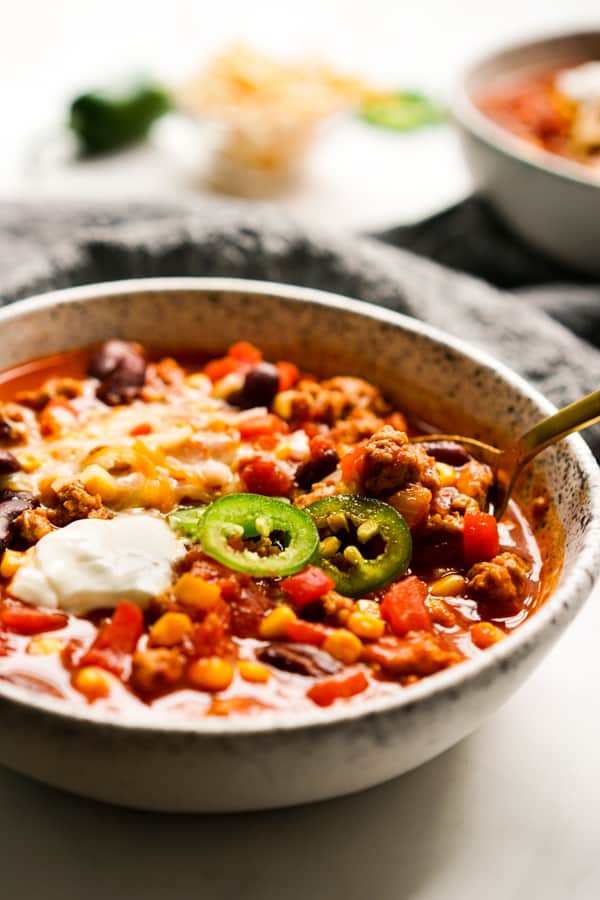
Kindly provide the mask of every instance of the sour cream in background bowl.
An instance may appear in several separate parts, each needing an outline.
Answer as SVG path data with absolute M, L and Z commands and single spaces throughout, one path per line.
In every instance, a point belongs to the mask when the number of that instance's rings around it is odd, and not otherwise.
M 249 720 L 210 718 L 176 722 L 166 714 L 151 720 L 80 707 L 0 681 L 0 764 L 69 791 L 113 803 L 150 810 L 189 812 L 232 811 L 287 806 L 351 793 L 382 782 L 425 762 L 466 736 L 515 691 L 551 647 L 588 596 L 600 564 L 600 491 L 596 463 L 581 437 L 574 436 L 544 453 L 535 465 L 535 475 L 545 480 L 559 518 L 553 538 L 561 547 L 564 562 L 558 583 L 544 605 L 516 632 L 478 657 L 405 688 L 397 695 L 307 712 L 290 710 Z M 280 354 L 324 375 L 341 371 L 366 377 L 442 428 L 482 416 L 507 441 L 554 409 L 538 392 L 493 359 L 415 320 L 358 301 L 298 287 L 231 279 L 169 278 L 102 284 L 68 289 L 18 303 L 0 312 L 3 341 L 0 351 L 1 370 L 35 358 L 117 337 L 152 344 L 160 321 L 162 345 L 182 350 L 194 348 L 216 353 L 240 338 L 259 344 L 268 355 Z

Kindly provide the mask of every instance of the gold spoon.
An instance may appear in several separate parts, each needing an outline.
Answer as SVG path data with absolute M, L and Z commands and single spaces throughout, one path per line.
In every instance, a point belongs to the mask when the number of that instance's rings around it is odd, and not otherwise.
M 526 432 L 512 445 L 504 450 L 478 440 L 459 435 L 437 434 L 421 435 L 410 440 L 420 443 L 432 442 L 441 440 L 454 442 L 474 451 L 475 456 L 492 467 L 495 473 L 498 489 L 494 512 L 495 519 L 500 519 L 505 510 L 516 481 L 522 471 L 535 456 L 548 447 L 572 433 L 580 430 L 600 421 L 600 390 L 596 390 L 542 420 Z

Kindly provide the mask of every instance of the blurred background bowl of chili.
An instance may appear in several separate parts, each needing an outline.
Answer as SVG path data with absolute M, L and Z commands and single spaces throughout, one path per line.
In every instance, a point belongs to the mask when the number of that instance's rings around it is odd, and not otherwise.
M 14 683 L 0 682 L 0 763 L 65 790 L 122 805 L 161 811 L 231 811 L 278 807 L 342 795 L 375 785 L 422 764 L 466 736 L 515 691 L 564 630 L 589 594 L 600 563 L 600 487 L 595 460 L 580 436 L 574 436 L 543 453 L 530 470 L 518 494 L 525 504 L 545 486 L 552 506 L 535 531 L 544 556 L 546 602 L 515 631 L 477 657 L 429 677 L 390 696 L 339 703 L 325 709 L 277 711 L 256 717 L 214 718 L 172 721 L 163 710 L 151 721 L 99 711 L 92 705 L 71 708 L 61 699 L 32 692 Z M 275 359 L 280 355 L 324 376 L 342 372 L 368 378 L 398 400 L 408 412 L 441 428 L 506 443 L 553 409 L 551 404 L 519 377 L 484 354 L 420 322 L 369 304 L 311 289 L 233 279 L 207 278 L 162 278 L 77 287 L 20 302 L 0 311 L 0 371 L 43 356 L 117 337 L 153 344 L 160 322 L 161 346 L 183 350 L 197 348 L 216 354 L 240 338 L 254 342 Z
M 597 233 L 600 217 L 600 170 L 534 144 L 496 121 L 485 110 L 489 99 L 533 77 L 590 61 L 600 61 L 600 30 L 555 36 L 514 45 L 486 56 L 475 63 L 466 71 L 455 94 L 453 105 L 453 117 L 459 133 L 464 154 L 473 179 L 475 189 L 487 198 L 510 228 L 529 243 L 558 261 L 586 273 L 600 275 Z

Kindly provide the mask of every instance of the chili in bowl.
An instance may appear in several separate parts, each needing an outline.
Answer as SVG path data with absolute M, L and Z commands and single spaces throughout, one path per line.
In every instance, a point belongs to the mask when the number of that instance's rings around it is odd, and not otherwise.
M 477 191 L 484 195 L 516 234 L 560 263 L 593 274 L 600 272 L 595 236 L 600 204 L 600 183 L 597 172 L 599 138 L 598 121 L 598 61 L 600 57 L 600 32 L 591 31 L 574 34 L 558 35 L 517 44 L 485 56 L 471 65 L 462 78 L 455 94 L 453 112 L 467 163 Z
M 511 401 L 515 430 L 548 408 L 513 376 L 403 317 L 309 291 L 222 280 L 176 279 L 77 289 L 22 304 L 1 314 L 16 338 L 0 383 L 0 701 L 15 731 L 0 747 L 4 762 L 70 789 L 118 802 L 158 809 L 231 809 L 278 805 L 345 792 L 389 777 L 443 749 L 471 728 L 510 690 L 572 613 L 590 585 L 577 563 L 591 554 L 589 521 L 594 466 L 579 439 L 550 454 L 532 473 L 498 525 L 492 515 L 494 473 L 457 444 L 411 443 L 411 436 L 459 418 L 479 435 L 485 427 L 472 416 L 492 386 L 497 409 Z M 552 495 L 559 470 L 578 465 L 585 503 Z M 18 345 L 51 323 L 50 356 L 24 355 Z M 166 350 L 153 345 L 149 318 L 162 317 Z M 449 375 L 461 388 L 455 397 L 437 395 L 435 383 L 448 383 Z M 52 752 L 41 760 L 30 740 L 37 731 Z M 64 323 L 77 319 L 82 347 L 74 346 Z M 74 753 L 91 760 L 89 773 L 72 770 Z M 345 333 L 336 339 L 330 324 L 342 321 Z M 367 336 L 374 356 L 359 358 Z M 471 369 L 479 371 L 478 388 L 468 384 Z M 293 343 L 280 340 L 294 323 Z M 182 761 L 172 772 L 171 752 Z
M 19 373 L 5 372 L 0 390 L 0 425 L 5 443 L 0 512 L 4 520 L 0 620 L 3 642 L 0 677 L 77 704 L 85 701 L 114 712 L 136 703 L 140 715 L 160 707 L 175 717 L 261 715 L 260 711 L 325 706 L 358 694 L 385 695 L 482 652 L 522 623 L 542 601 L 541 553 L 528 520 L 547 510 L 548 498 L 536 495 L 527 511 L 515 503 L 499 526 L 487 509 L 494 484 L 492 470 L 453 443 L 411 444 L 415 426 L 366 379 L 343 375 L 320 379 L 286 360 L 265 361 L 256 345 L 238 341 L 222 356 L 200 364 L 201 352 L 179 360 L 126 341 L 110 340 L 92 351 L 76 351 L 31 363 L 21 390 Z

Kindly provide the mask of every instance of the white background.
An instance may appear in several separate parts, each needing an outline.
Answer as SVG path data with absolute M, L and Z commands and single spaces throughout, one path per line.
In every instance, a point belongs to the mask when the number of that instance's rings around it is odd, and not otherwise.
M 344 0 L 161 0 L 16 0 L 3 0 L 0 53 L 0 92 L 4 124 L 0 152 L 0 193 L 25 192 L 30 195 L 122 196 L 177 195 L 191 190 L 201 180 L 207 134 L 177 121 L 166 121 L 157 130 L 152 146 L 105 161 L 65 165 L 57 142 L 70 100 L 80 91 L 137 73 L 148 73 L 178 85 L 203 65 L 209 55 L 238 39 L 287 59 L 315 54 L 384 86 L 416 86 L 448 99 L 463 67 L 482 52 L 522 36 L 561 29 L 571 29 L 600 22 L 599 0 L 541 1 L 535 0 Z M 347 120 L 328 123 L 309 160 L 304 184 L 282 202 L 299 217 L 337 226 L 372 228 L 416 219 L 460 198 L 468 189 L 468 180 L 453 136 L 448 128 L 430 129 L 411 136 L 397 136 Z
M 396 900 L 522 900 L 594 900 L 600 896 L 600 653 L 600 597 L 597 593 L 561 642 L 522 690 L 474 736 L 414 773 L 358 796 L 294 810 L 226 817 L 170 817 L 124 811 L 72 798 L 0 769 L 0 896 L 9 900 L 43 900 L 200 897 L 221 900 L 320 898 Z M 0 70 L 3 124 L 0 146 L 0 195 L 96 197 L 177 196 L 189 191 L 202 139 L 166 122 L 150 147 L 103 163 L 68 165 L 55 150 L 55 135 L 69 98 L 78 91 L 131 71 L 147 71 L 176 82 L 188 75 L 208 53 L 237 38 L 285 56 L 319 53 L 350 71 L 393 84 L 425 87 L 447 97 L 463 65 L 486 49 L 524 35 L 600 23 L 599 1 L 538 4 L 521 0 L 446 0 L 327 2 L 157 2 L 57 0 L 3 0 Z M 353 123 L 335 123 L 314 150 L 303 187 L 283 201 L 297 216 L 358 228 L 414 219 L 459 198 L 468 190 L 468 179 L 448 128 L 403 138 L 363 129 Z

